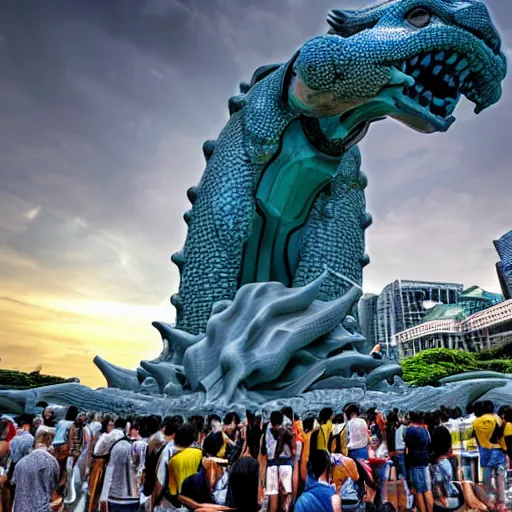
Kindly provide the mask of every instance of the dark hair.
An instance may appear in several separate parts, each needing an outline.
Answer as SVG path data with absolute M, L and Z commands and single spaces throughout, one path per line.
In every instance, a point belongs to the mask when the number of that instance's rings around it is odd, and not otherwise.
M 179 415 L 167 415 L 161 422 L 161 428 L 164 428 L 165 425 L 170 422 L 177 423 L 181 426 L 185 423 L 183 416 Z
M 359 406 L 355 404 L 349 404 L 345 409 L 345 413 L 348 419 L 350 419 L 352 415 L 354 415 L 359 416 L 361 412 Z
M 160 424 L 160 420 L 156 415 L 151 415 L 142 419 L 140 425 L 140 435 L 144 438 L 148 438 L 159 430 Z
M 36 416 L 28 414 L 22 414 L 24 415 L 20 415 L 16 420 L 16 423 L 21 427 L 25 425 L 30 425 L 31 427 L 33 423 Z
M 512 407 L 509 406 L 505 406 L 503 412 L 503 417 L 506 423 L 512 423 Z
M 182 425 L 178 421 L 176 416 L 172 416 L 174 417 L 167 417 L 164 421 L 163 430 L 164 428 L 164 435 L 168 437 L 169 437 L 176 434 L 178 430 Z
M 116 419 L 115 424 L 115 429 L 125 429 L 128 422 L 127 421 L 125 418 L 120 417 Z
M 201 432 L 204 430 L 205 422 L 205 418 L 199 415 L 195 415 L 188 418 L 188 422 L 192 424 L 196 429 L 197 432 Z
M 231 412 L 227 414 L 226 414 L 223 421 L 224 425 L 229 425 L 233 423 L 233 420 L 237 426 L 240 422 L 240 416 L 235 412 Z
M 284 420 L 284 416 L 282 412 L 278 411 L 273 411 L 270 416 L 270 422 L 273 428 L 279 425 L 282 425 Z
M 74 422 L 79 412 L 78 408 L 74 406 L 70 406 L 67 410 L 65 418 L 66 421 L 72 421 Z
M 336 414 L 335 418 L 334 419 L 334 423 L 337 424 L 342 424 L 345 422 L 345 418 L 343 413 L 339 413 L 341 414 Z
M 324 408 L 320 411 L 319 416 L 319 421 L 322 425 L 323 424 L 327 423 L 332 417 L 333 416 L 333 412 L 332 408 Z
M 251 457 L 242 457 L 231 467 L 227 495 L 227 506 L 246 512 L 257 512 L 260 508 L 258 501 L 259 479 L 259 463 Z
M 416 411 L 410 411 L 409 414 L 409 418 L 410 422 L 418 424 L 421 424 L 423 421 L 424 415 L 422 412 Z
M 490 401 L 491 400 L 487 400 L 483 402 L 483 413 L 486 414 L 493 414 L 495 410 L 495 406 L 494 402 Z
M 294 420 L 294 417 L 293 410 L 291 407 L 287 406 L 288 407 L 283 407 L 281 410 L 282 414 L 292 421 Z
M 314 427 L 315 417 L 313 416 L 309 416 L 303 420 L 303 428 L 305 432 L 309 432 L 313 431 Z
M 330 466 L 330 458 L 328 452 L 324 450 L 315 450 L 310 454 L 309 465 L 309 471 L 311 475 L 317 480 Z
M 221 432 L 214 432 L 216 433 L 210 432 L 205 438 L 203 442 L 203 451 L 205 456 L 210 457 L 216 457 L 222 447 L 224 443 L 223 436 Z
M 108 428 L 109 423 L 114 420 L 112 416 L 110 415 L 105 415 L 102 420 L 101 423 L 102 427 L 101 429 L 101 433 L 106 433 Z
M 196 441 L 197 437 L 197 433 L 193 425 L 189 423 L 185 423 L 184 425 L 180 426 L 177 430 L 175 437 L 175 443 L 177 446 L 185 448 L 190 446 Z

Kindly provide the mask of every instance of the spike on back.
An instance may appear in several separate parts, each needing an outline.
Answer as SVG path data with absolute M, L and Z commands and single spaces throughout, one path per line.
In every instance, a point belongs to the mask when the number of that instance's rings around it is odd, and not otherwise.
M 175 253 L 171 256 L 171 260 L 178 268 L 181 271 L 185 263 L 185 257 L 183 251 L 180 251 Z
M 363 229 L 366 229 L 372 225 L 373 221 L 373 217 L 369 213 L 365 213 L 362 224 Z
M 197 199 L 199 192 L 199 187 L 195 186 L 191 187 L 187 190 L 187 197 L 191 204 L 193 205 Z
M 207 161 L 210 159 L 213 154 L 214 150 L 215 150 L 216 142 L 215 140 L 207 140 L 203 145 L 203 153 Z
M 245 95 L 237 95 L 239 96 L 234 96 L 229 99 L 228 104 L 229 112 L 231 116 L 235 113 L 240 111 L 245 105 L 246 104 Z
M 249 91 L 251 87 L 252 86 L 248 83 L 246 82 L 241 82 L 239 85 L 240 93 L 243 94 L 247 94 Z
M 360 259 L 360 261 L 362 268 L 363 268 L 369 265 L 370 261 L 370 257 L 366 254 Z

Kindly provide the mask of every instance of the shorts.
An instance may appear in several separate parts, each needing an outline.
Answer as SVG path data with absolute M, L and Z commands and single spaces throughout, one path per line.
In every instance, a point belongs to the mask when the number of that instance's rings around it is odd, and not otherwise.
M 505 471 L 507 465 L 505 452 L 501 449 L 497 448 L 493 448 L 489 449 L 480 447 L 480 464 L 482 468 L 491 468 Z
M 265 494 L 271 496 L 280 494 L 280 486 L 285 494 L 291 494 L 293 488 L 292 484 L 293 478 L 293 465 L 275 465 L 273 466 L 268 466 L 266 472 L 266 490 Z
M 348 452 L 348 456 L 354 460 L 362 459 L 363 460 L 368 460 L 369 458 L 368 450 L 365 446 L 364 448 L 354 449 L 349 449 Z
M 412 490 L 419 494 L 421 494 L 432 491 L 432 486 L 430 469 L 427 465 L 427 467 L 411 467 L 409 470 L 409 482 Z

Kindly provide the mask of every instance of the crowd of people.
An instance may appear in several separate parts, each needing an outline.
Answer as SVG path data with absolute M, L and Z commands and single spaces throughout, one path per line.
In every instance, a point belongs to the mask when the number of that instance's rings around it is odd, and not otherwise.
M 416 509 L 420 512 L 473 510 L 506 512 L 506 476 L 512 453 L 512 408 L 504 407 L 497 410 L 492 402 L 476 402 L 470 412 L 483 474 L 482 482 L 464 478 L 459 458 L 454 457 L 452 434 L 445 424 L 462 419 L 462 411 L 443 408 L 436 412 L 360 410 L 358 404 L 349 404 L 339 414 L 328 408 L 300 418 L 289 408 L 273 411 L 268 417 L 247 411 L 243 419 L 235 411 L 222 418 L 216 415 L 183 417 L 178 415 L 162 418 L 155 416 L 127 418 L 85 413 L 71 406 L 60 420 L 50 406 L 40 416 L 0 417 L 0 512 L 76 511 L 81 512 L 109 511 L 158 512 L 168 510 L 233 510 L 241 512 L 269 511 L 328 512 L 375 510 L 403 512 Z

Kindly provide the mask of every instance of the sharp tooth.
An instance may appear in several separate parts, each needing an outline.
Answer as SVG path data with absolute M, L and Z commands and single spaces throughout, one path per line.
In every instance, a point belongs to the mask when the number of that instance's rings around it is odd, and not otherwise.
M 453 88 L 456 87 L 456 83 L 454 79 L 455 78 L 451 78 L 451 79 L 448 85 Z
M 431 55 L 429 54 L 425 56 L 421 62 L 421 66 L 426 67 L 430 65 L 431 61 Z
M 407 67 L 407 66 L 406 62 L 402 62 L 401 67 L 402 72 L 404 72 L 405 74 Z
M 466 69 L 459 77 L 460 83 L 463 83 L 469 75 L 470 73 L 470 69 Z
M 465 87 L 468 89 L 473 89 L 474 85 L 474 82 L 471 80 L 465 84 Z
M 412 77 L 417 78 L 418 78 L 420 74 L 420 70 L 418 69 L 415 70 L 411 73 Z
M 422 93 L 422 96 L 426 98 L 429 102 L 430 103 L 432 101 L 433 97 L 433 93 L 430 91 L 426 91 Z
M 445 79 L 443 80 L 447 83 L 449 83 L 452 78 L 449 74 L 446 74 L 443 79 Z
M 433 72 L 434 75 L 439 75 L 443 68 L 441 65 L 438 65 L 434 67 Z
M 451 114 L 455 108 L 457 104 L 457 100 L 452 98 L 447 98 L 446 105 L 446 109 L 448 114 Z
M 437 106 L 441 107 L 445 105 L 445 100 L 437 97 L 434 97 L 433 100 L 433 104 Z
M 410 63 L 412 66 L 416 66 L 418 62 L 419 58 L 420 57 L 416 56 L 411 59 Z
M 466 58 L 464 57 L 456 66 L 456 70 L 459 71 L 459 72 L 464 70 L 469 64 Z
M 442 51 L 438 53 L 437 53 L 435 57 L 435 60 L 438 61 L 443 61 L 445 57 L 445 53 L 446 52 Z
M 458 53 L 456 52 L 455 51 L 446 62 L 448 63 L 446 64 L 453 65 L 457 61 L 458 57 Z

